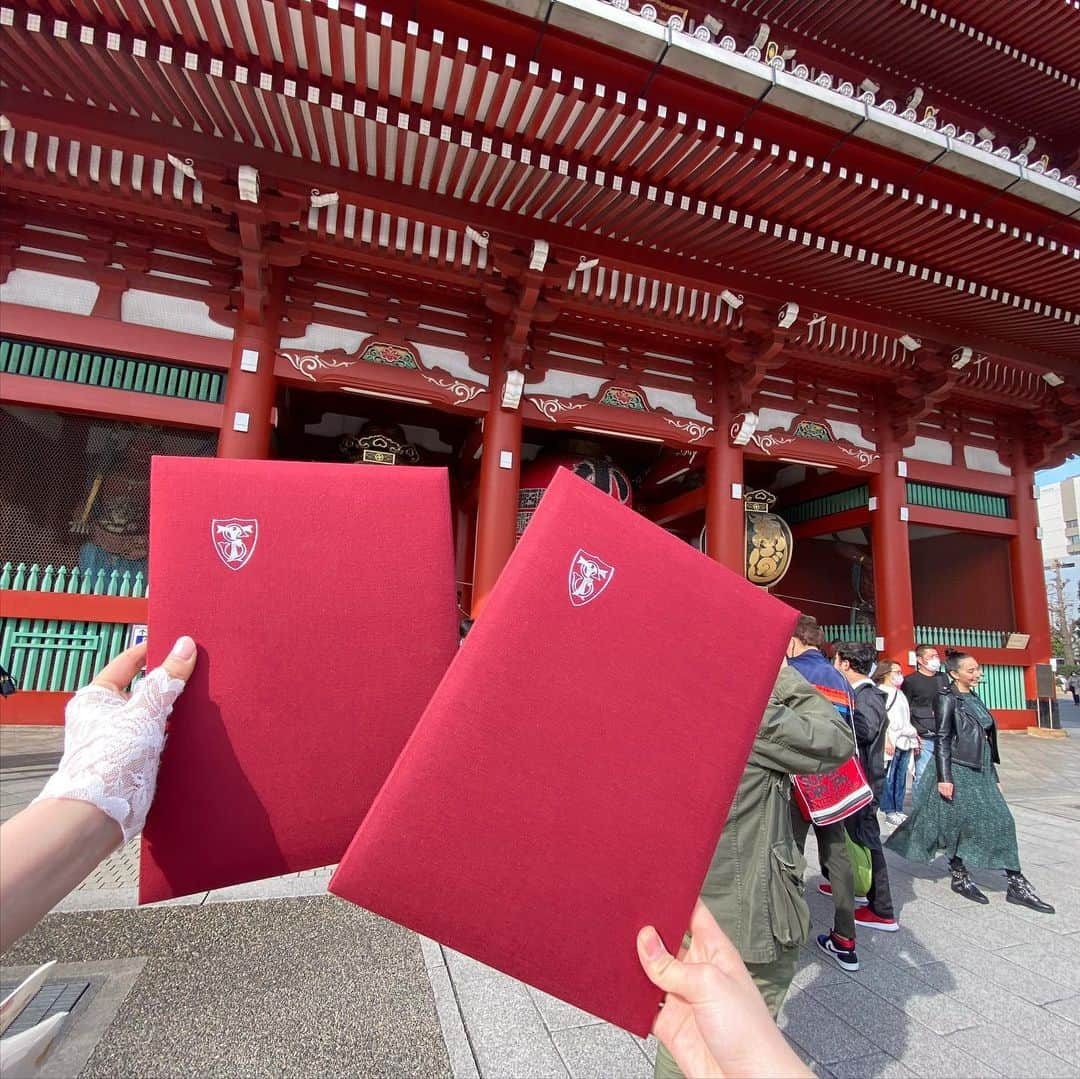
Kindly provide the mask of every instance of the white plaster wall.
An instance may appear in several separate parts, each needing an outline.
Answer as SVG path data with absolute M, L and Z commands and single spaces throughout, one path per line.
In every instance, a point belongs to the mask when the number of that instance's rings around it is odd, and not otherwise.
M 464 351 L 428 344 L 420 344 L 416 347 L 422 362 L 426 367 L 440 369 L 455 377 L 487 386 L 489 382 L 489 376 L 470 367 L 468 355 Z
M 593 397 L 608 380 L 573 374 L 556 370 L 549 370 L 542 382 L 534 385 L 525 385 L 525 396 L 549 396 L 572 397 L 583 394 Z
M 0 286 L 0 303 L 11 303 L 81 315 L 90 315 L 95 305 L 100 289 L 95 282 L 32 270 L 15 268 L 11 271 L 6 282 Z
M 694 398 L 691 394 L 645 386 L 641 388 L 651 408 L 663 408 L 680 417 L 694 419 L 711 425 L 712 417 L 698 409 Z
M 311 352 L 331 351 L 340 349 L 350 354 L 355 353 L 373 334 L 349 330 L 343 328 L 312 322 L 301 337 L 284 338 L 279 341 L 279 348 L 285 350 L 301 350 Z
M 949 442 L 917 435 L 912 446 L 904 450 L 903 456 L 908 459 L 925 461 L 931 463 L 952 465 L 952 448 Z
M 1011 469 L 1002 463 L 997 451 L 988 448 L 965 446 L 964 451 L 965 465 L 971 469 L 1002 475 L 1011 475 Z
M 209 318 L 209 307 L 205 302 L 188 298 L 170 296 L 138 289 L 127 289 L 121 299 L 121 317 L 124 322 L 224 340 L 232 340 L 233 330 Z

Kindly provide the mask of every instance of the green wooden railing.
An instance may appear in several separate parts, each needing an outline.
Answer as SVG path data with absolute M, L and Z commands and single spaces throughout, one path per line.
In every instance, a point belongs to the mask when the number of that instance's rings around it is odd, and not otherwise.
M 72 691 L 89 682 L 92 675 L 124 649 L 129 629 L 128 623 L 111 623 L 0 617 L 0 664 L 11 673 L 22 690 Z M 82 573 L 76 568 L 7 563 L 0 567 L 0 589 L 24 591 L 127 597 L 146 596 L 146 583 L 142 573 L 99 570 L 96 574 Z
M 853 627 L 846 624 L 838 624 L 836 625 L 824 625 L 820 627 L 824 634 L 825 641 L 830 642 L 834 640 L 854 641 L 873 644 L 876 636 L 876 627 L 868 625 L 857 625 Z
M 987 648 L 1005 648 L 1009 631 L 981 629 L 915 626 L 915 638 L 918 643 L 958 647 Z
M 778 513 L 790 524 L 796 524 L 867 506 L 869 499 L 869 489 L 867 485 L 857 487 L 812 499 L 779 509 Z
M 221 403 L 224 395 L 225 374 L 189 366 L 72 349 L 38 342 L 28 342 L 0 336 L 0 374 L 22 375 L 211 403 Z
M 977 692 L 989 709 L 1024 709 L 1026 705 L 1024 682 L 1024 668 L 1019 666 L 985 665 L 982 668 L 982 676 Z
M 966 513 L 1005 518 L 1010 516 L 1008 499 L 1002 496 L 954 488 L 908 481 L 906 485 L 906 497 L 909 504 Z

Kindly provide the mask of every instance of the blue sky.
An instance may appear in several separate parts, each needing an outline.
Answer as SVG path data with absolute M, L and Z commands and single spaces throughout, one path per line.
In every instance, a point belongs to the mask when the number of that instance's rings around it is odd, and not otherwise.
M 1080 475 L 1080 456 L 1073 456 L 1062 465 L 1056 468 L 1036 473 L 1036 482 L 1040 485 L 1047 485 Z

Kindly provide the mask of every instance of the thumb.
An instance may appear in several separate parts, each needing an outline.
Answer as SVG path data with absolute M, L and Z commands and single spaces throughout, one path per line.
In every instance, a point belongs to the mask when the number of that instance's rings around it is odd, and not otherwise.
M 197 653 L 197 647 L 195 641 L 189 636 L 180 636 L 174 645 L 172 650 L 161 665 L 170 678 L 181 680 L 186 683 L 193 671 L 196 663 Z
M 648 925 L 639 931 L 637 939 L 637 947 L 640 963 L 652 983 L 667 992 L 682 996 L 686 995 L 688 977 L 684 965 L 667 950 L 654 927 Z

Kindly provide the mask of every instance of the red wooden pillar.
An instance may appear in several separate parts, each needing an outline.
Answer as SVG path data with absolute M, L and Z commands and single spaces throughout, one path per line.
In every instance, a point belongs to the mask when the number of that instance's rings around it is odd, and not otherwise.
M 870 477 L 869 488 L 871 500 L 871 544 L 873 556 L 877 637 L 883 641 L 882 654 L 902 664 L 907 664 L 908 654 L 914 647 L 914 620 L 906 498 L 906 479 L 901 475 L 902 451 L 890 432 L 882 430 L 878 447 L 882 472 Z
M 1033 707 L 1037 696 L 1034 664 L 1048 662 L 1051 654 L 1051 629 L 1048 609 L 1041 542 L 1039 538 L 1037 505 L 1034 495 L 1034 473 L 1020 452 L 1017 456 L 1013 471 L 1014 477 L 1013 513 L 1018 527 L 1017 535 L 1010 540 L 1010 556 L 1012 587 L 1017 630 L 1030 636 L 1028 651 L 1031 662 L 1025 667 L 1025 697 L 1029 707 Z
M 501 401 L 506 371 L 504 358 L 497 353 L 493 358 L 490 376 L 490 406 L 484 422 L 479 484 L 471 614 L 477 616 L 514 547 L 520 483 L 520 460 L 522 436 L 522 418 L 519 410 L 502 408 Z
M 743 448 L 732 445 L 730 435 L 733 419 L 728 390 L 727 371 L 721 366 L 716 378 L 713 407 L 716 445 L 708 451 L 706 463 L 706 543 L 708 555 L 742 576 L 745 572 L 745 516 L 742 485 L 744 466 Z
M 284 279 L 279 276 L 269 291 L 269 296 L 253 319 L 241 317 L 236 328 L 226 389 L 222 425 L 218 439 L 217 456 L 223 458 L 266 459 L 269 455 L 276 386 L 274 372 Z

